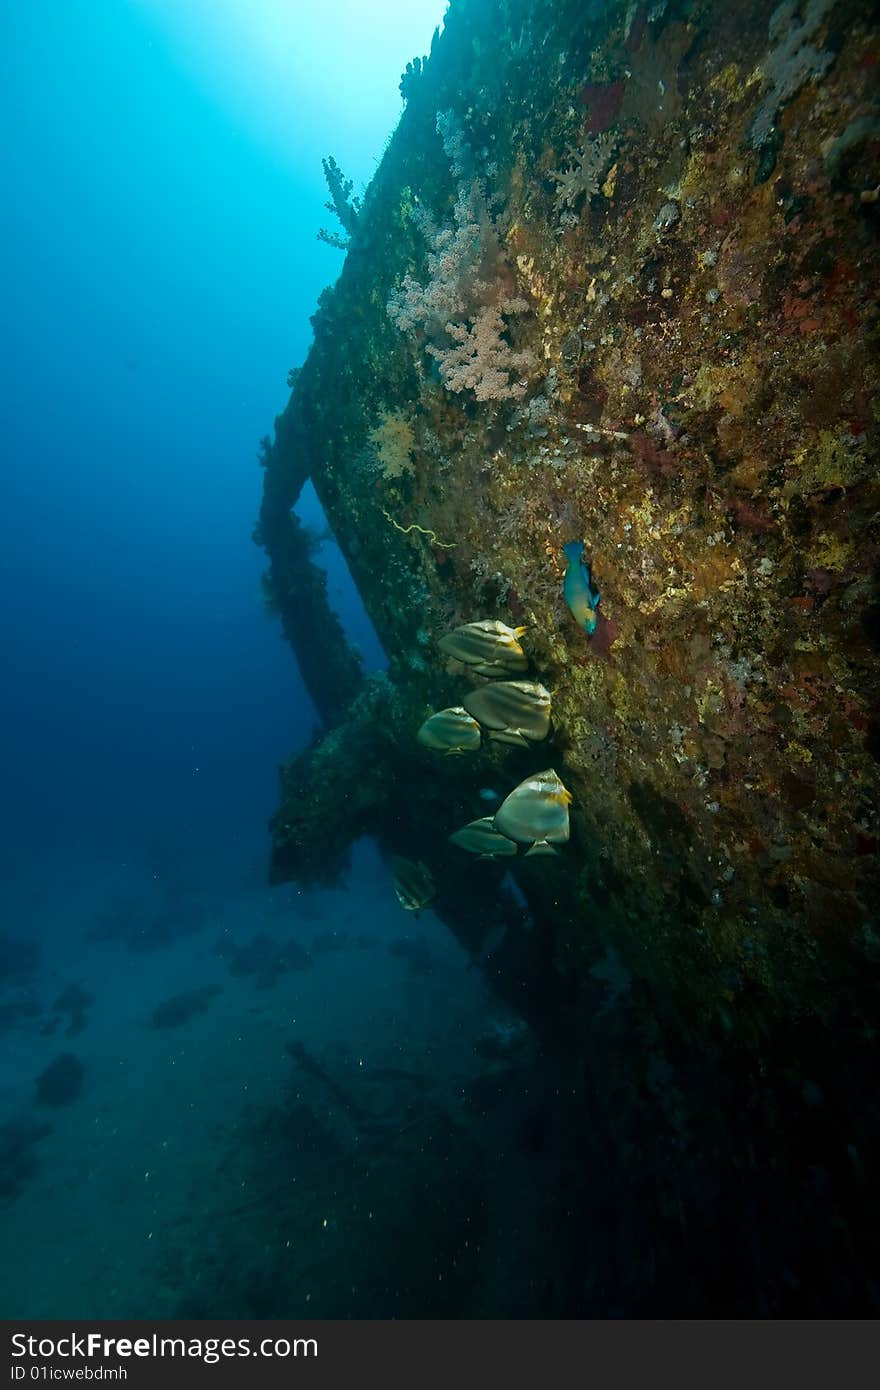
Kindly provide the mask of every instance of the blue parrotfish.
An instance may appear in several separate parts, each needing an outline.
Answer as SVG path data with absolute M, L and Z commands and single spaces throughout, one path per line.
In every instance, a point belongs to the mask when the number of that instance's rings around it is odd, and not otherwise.
M 579 625 L 590 635 L 594 634 L 597 624 L 597 609 L 601 596 L 598 590 L 593 589 L 590 566 L 583 558 L 584 542 L 574 541 L 565 546 L 563 551 L 569 563 L 564 577 L 563 588 L 564 596 L 569 608 Z

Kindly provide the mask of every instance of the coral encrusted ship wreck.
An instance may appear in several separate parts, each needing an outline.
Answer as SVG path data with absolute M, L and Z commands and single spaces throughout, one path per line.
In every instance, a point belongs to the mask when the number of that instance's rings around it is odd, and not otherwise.
M 403 76 L 404 114 L 360 206 L 337 170 L 331 188 L 348 241 L 341 277 L 319 300 L 313 346 L 264 450 L 265 488 L 256 538 L 269 557 L 266 583 L 323 722 L 321 737 L 284 767 L 270 862 L 273 879 L 334 880 L 356 836 L 375 835 L 384 854 L 423 864 L 438 887 L 433 909 L 470 950 L 499 922 L 511 921 L 491 982 L 531 1022 L 558 1074 L 560 1271 L 537 1312 L 764 1315 L 876 1313 L 880 1304 L 880 1049 L 878 585 L 877 322 L 880 114 L 880 39 L 868 5 L 839 0 L 586 4 L 581 0 L 453 0 L 443 32 Z M 455 626 L 489 618 L 522 629 L 530 679 L 553 693 L 552 735 L 534 750 L 484 738 L 480 751 L 441 756 L 415 738 L 424 720 L 486 681 L 437 646 Z M 507 790 L 552 762 L 572 796 L 570 839 L 559 854 L 476 861 L 447 836 L 486 813 L 480 789 Z M 292 505 L 310 478 L 389 658 L 388 674 L 367 677 L 334 614 Z M 581 541 L 601 598 L 588 628 L 565 599 L 566 547 Z M 530 931 L 513 920 L 520 893 L 528 903 Z

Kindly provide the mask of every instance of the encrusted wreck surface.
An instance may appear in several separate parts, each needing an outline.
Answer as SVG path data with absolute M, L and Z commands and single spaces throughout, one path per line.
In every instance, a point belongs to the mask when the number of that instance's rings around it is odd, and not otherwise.
M 509 862 L 535 919 L 498 982 L 552 1039 L 566 1077 L 564 1203 L 592 1233 L 547 1312 L 799 1313 L 877 1311 L 880 1256 L 877 1186 L 880 964 L 877 786 L 880 753 L 877 414 L 879 39 L 866 5 L 833 1 L 584 5 L 581 0 L 457 0 L 427 62 L 404 77 L 405 113 L 360 210 L 345 220 L 352 237 L 339 282 L 321 297 L 312 347 L 266 455 L 266 491 L 259 532 L 271 560 L 269 580 L 290 636 L 301 623 L 303 592 L 290 507 L 310 476 L 389 656 L 389 676 L 365 680 L 331 615 L 319 625 L 332 667 L 313 661 L 312 692 L 328 726 L 325 738 L 284 769 L 272 851 L 275 876 L 333 876 L 354 836 L 369 830 L 386 850 L 426 861 L 441 886 L 436 910 L 465 940 L 509 905 L 497 894 Z M 552 741 L 529 752 L 495 745 L 471 757 L 433 758 L 413 737 L 426 713 L 458 700 L 474 681 L 435 645 L 451 625 L 487 616 L 523 626 L 533 676 L 554 691 Z M 561 857 L 474 864 L 446 842 L 449 832 L 480 814 L 479 787 L 505 792 L 527 773 L 553 764 L 572 793 L 572 841 Z M 580 629 L 562 599 L 563 545 L 583 539 L 602 598 L 594 636 Z

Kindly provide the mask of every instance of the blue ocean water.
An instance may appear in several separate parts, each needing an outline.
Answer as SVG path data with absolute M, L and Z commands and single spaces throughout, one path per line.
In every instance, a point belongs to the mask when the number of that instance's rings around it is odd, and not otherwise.
M 277 764 L 312 738 L 316 717 L 276 623 L 260 610 L 261 557 L 249 538 L 259 503 L 258 439 L 287 398 L 286 375 L 306 354 L 315 299 L 340 268 L 341 254 L 315 238 L 326 217 L 320 157 L 333 151 L 363 186 L 399 113 L 398 74 L 442 19 L 442 0 L 394 5 L 365 22 L 361 5 L 322 6 L 319 23 L 304 6 L 34 0 L 7 13 L 0 77 L 4 129 L 2 402 L 3 482 L 0 535 L 3 611 L 0 1034 L 0 1187 L 4 1232 L 0 1309 L 8 1317 L 472 1314 L 501 1306 L 490 1283 L 536 1232 L 491 1220 L 491 1209 L 540 1157 L 503 1164 L 501 1078 L 532 1065 L 527 1029 L 489 995 L 483 976 L 430 913 L 404 915 L 373 845 L 358 845 L 348 882 L 329 892 L 267 887 L 265 870 Z M 322 546 L 332 599 L 371 670 L 385 661 L 335 546 Z M 506 1307 L 534 1296 L 506 1274 Z M 307 492 L 299 512 L 320 531 L 319 506 Z M 491 1134 L 473 1121 L 494 1106 Z

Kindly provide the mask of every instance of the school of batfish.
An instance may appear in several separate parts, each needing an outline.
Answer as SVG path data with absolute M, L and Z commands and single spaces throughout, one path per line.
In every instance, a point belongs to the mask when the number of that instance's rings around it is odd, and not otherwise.
M 539 682 L 509 677 L 526 672 L 529 662 L 519 640 L 527 629 L 509 626 L 498 620 L 480 620 L 459 626 L 439 640 L 439 649 L 487 681 L 469 692 L 459 704 L 429 715 L 418 730 L 417 740 L 427 748 L 445 755 L 458 755 L 481 748 L 484 730 L 489 739 L 526 748 L 545 740 L 551 731 L 552 694 Z M 492 860 L 517 854 L 524 845 L 526 855 L 553 854 L 569 837 L 569 807 L 572 797 L 553 768 L 527 777 L 506 796 L 494 814 L 473 820 L 449 836 L 452 843 L 479 858 Z

